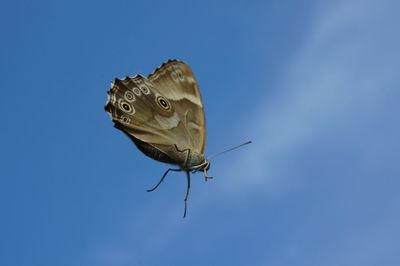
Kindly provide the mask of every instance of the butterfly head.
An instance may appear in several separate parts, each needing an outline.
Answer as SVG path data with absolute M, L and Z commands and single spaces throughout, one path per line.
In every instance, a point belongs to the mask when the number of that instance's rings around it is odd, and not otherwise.
M 181 166 L 182 169 L 188 171 L 197 171 L 201 170 L 205 162 L 204 156 L 203 155 L 199 153 L 194 151 L 190 151 L 187 155 L 185 162 Z
M 184 167 L 181 168 L 184 170 L 189 171 L 193 173 L 200 171 L 204 172 L 204 174 L 206 178 L 206 180 L 210 178 L 207 173 L 210 168 L 210 164 L 211 164 L 210 160 L 204 158 L 204 156 L 195 152 L 194 152 L 188 155 L 188 157 Z
M 204 160 L 201 164 L 193 166 L 190 170 L 193 172 L 204 171 L 208 171 L 210 168 L 211 162 L 208 160 Z

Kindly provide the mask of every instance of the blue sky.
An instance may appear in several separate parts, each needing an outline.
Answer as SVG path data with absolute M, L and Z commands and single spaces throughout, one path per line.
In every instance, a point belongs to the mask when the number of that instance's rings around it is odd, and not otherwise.
M 397 1 L 348 0 L 340 1 L 205 1 L 195 3 L 186 1 L 15 1 L 1 4 L 0 29 L 2 40 L 0 44 L 2 88 L 1 173 L 0 200 L 0 265 L 7 265 L 308 265 L 400 265 L 400 259 L 400 172 L 399 155 L 400 39 Z M 173 172 L 156 192 L 146 193 L 168 166 L 144 157 L 123 134 L 114 129 L 108 115 L 102 110 L 112 78 L 139 73 L 147 74 L 168 58 L 178 58 L 189 63 L 199 82 L 206 112 L 208 136 L 206 154 L 212 154 L 249 139 L 255 143 L 215 159 L 211 168 L 212 181 L 205 183 L 201 174 L 193 176 L 187 218 L 182 220 L 185 175 Z

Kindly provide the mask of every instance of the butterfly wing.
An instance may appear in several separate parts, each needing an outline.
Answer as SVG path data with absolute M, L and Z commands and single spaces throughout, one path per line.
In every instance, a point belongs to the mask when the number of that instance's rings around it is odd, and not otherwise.
M 155 84 L 155 89 L 171 101 L 176 108 L 182 119 L 188 132 L 180 131 L 178 138 L 186 138 L 189 143 L 190 149 L 200 154 L 204 154 L 206 139 L 205 118 L 203 105 L 198 85 L 193 73 L 188 65 L 178 60 L 169 60 L 148 76 L 148 79 Z
M 164 162 L 182 165 L 188 157 L 186 153 L 177 151 L 191 150 L 203 155 L 205 144 L 205 118 L 201 99 L 196 81 L 189 67 L 181 61 L 171 60 L 161 66 L 147 78 L 139 75 L 134 77 L 127 77 L 123 80 L 115 79 L 108 94 L 108 99 L 105 109 L 111 116 L 116 128 L 120 129 L 130 137 L 141 151 L 154 159 Z

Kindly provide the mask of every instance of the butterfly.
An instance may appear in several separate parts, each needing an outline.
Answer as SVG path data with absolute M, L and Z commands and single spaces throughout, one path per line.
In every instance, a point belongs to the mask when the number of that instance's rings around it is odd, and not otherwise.
M 179 168 L 168 168 L 157 184 L 147 192 L 153 191 L 159 186 L 170 171 L 182 171 L 186 173 L 187 187 L 184 202 L 184 217 L 186 217 L 187 203 L 190 187 L 190 173 L 202 171 L 206 180 L 213 178 L 206 173 L 210 167 L 210 161 L 204 158 L 204 154 L 206 143 L 206 131 L 204 110 L 198 84 L 193 73 L 187 64 L 178 60 L 168 60 L 146 77 L 139 75 L 131 77 L 127 76 L 123 79 L 116 79 L 112 82 L 105 108 L 114 123 L 114 127 L 120 130 L 130 138 L 139 150 L 149 157 L 158 161 L 179 166 Z

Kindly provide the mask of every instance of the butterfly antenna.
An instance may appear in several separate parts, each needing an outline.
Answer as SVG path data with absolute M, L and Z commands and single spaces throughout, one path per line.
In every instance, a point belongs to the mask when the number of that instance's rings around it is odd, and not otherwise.
M 252 143 L 252 141 L 248 141 L 246 142 L 241 144 L 226 150 L 213 155 L 208 158 L 209 161 L 210 159 L 225 153 L 241 147 L 248 144 Z

